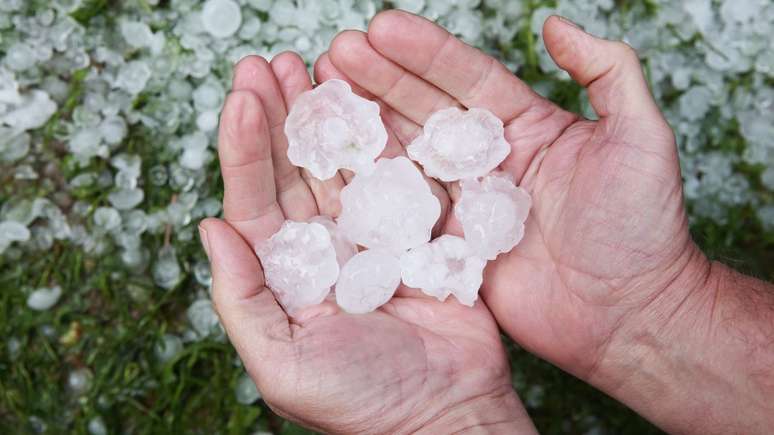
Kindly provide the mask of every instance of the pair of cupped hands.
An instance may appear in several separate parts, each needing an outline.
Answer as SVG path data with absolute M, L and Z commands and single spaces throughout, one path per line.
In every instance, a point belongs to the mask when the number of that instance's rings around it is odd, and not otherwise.
M 367 32 L 344 31 L 313 66 L 316 83 L 335 78 L 348 81 L 356 93 L 378 102 L 390 137 L 383 156 L 400 156 L 433 112 L 450 106 L 486 108 L 502 119 L 512 151 L 499 169 L 510 173 L 534 198 L 523 242 L 487 265 L 480 298 L 472 309 L 451 299 L 441 302 L 414 289 L 401 287 L 391 301 L 373 313 L 348 315 L 330 301 L 288 317 L 267 287 L 254 248 L 277 231 L 285 219 L 304 221 L 319 214 L 336 217 L 340 209 L 338 194 L 352 176 L 344 171 L 322 182 L 289 163 L 283 125 L 296 97 L 314 86 L 301 57 L 288 51 L 268 61 L 255 55 L 239 61 L 221 118 L 218 149 L 224 185 L 224 220 L 208 219 L 200 224 L 201 240 L 211 262 L 213 278 L 212 299 L 229 337 L 267 403 L 281 415 L 320 431 L 357 433 L 452 432 L 482 428 L 497 432 L 531 432 L 535 430 L 511 385 L 511 373 L 500 336 L 501 329 L 524 348 L 614 395 L 622 380 L 612 373 L 630 355 L 628 345 L 644 324 L 667 321 L 653 305 L 673 286 L 701 276 L 708 263 L 689 237 L 675 138 L 650 94 L 636 53 L 625 44 L 595 38 L 561 17 L 549 17 L 543 29 L 545 45 L 558 66 L 586 89 L 599 121 L 585 120 L 538 95 L 495 59 L 463 43 L 429 20 L 400 11 L 386 11 L 373 18 Z M 433 234 L 462 234 L 452 210 L 459 193 L 457 185 L 429 182 L 442 205 L 442 217 Z

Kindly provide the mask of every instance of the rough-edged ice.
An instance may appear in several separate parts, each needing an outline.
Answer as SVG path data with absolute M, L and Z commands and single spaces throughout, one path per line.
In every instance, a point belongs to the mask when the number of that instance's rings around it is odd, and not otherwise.
M 49 309 L 57 303 L 62 294 L 62 290 L 60 286 L 55 286 L 51 287 L 42 287 L 37 289 L 30 294 L 27 299 L 27 306 L 32 309 L 38 311 L 44 311 Z
M 331 287 L 336 281 L 339 274 L 339 268 L 334 247 L 328 229 L 317 223 L 305 223 L 286 220 L 279 231 L 269 239 L 259 245 L 256 250 L 264 270 L 267 285 L 273 292 L 288 313 L 292 314 L 302 308 L 322 302 L 329 292 Z
M 57 105 L 46 92 L 39 90 L 33 90 L 26 94 L 18 95 L 18 99 L 13 99 L 9 98 L 5 101 L 0 97 L 0 105 L 7 102 L 10 103 L 10 110 L 0 111 L 0 125 L 7 125 L 18 131 L 35 129 L 43 126 L 57 110 Z
M 394 254 L 381 250 L 365 250 L 352 257 L 342 269 L 336 287 L 336 302 L 344 311 L 357 314 L 371 312 L 388 302 L 395 292 L 401 280 L 401 269 L 399 260 Z
M 384 249 L 398 253 L 419 245 L 430 240 L 432 228 L 440 216 L 441 209 L 440 202 L 432 193 L 429 186 L 419 170 L 410 160 L 404 157 L 397 157 L 392 159 L 381 158 L 377 161 L 375 170 L 369 175 L 357 174 L 341 192 L 342 211 L 338 221 L 339 228 L 350 241 L 371 249 Z
M 473 254 L 467 242 L 462 238 L 450 235 L 443 235 L 432 241 L 417 247 L 403 254 L 400 259 L 401 273 L 403 281 L 407 286 L 420 289 L 425 293 L 443 301 L 452 293 L 459 302 L 465 305 L 472 306 L 477 298 L 479 289 L 483 279 L 483 271 L 487 261 Z
M 423 132 L 406 148 L 410 158 L 421 163 L 427 175 L 445 181 L 452 181 L 483 176 L 498 166 L 510 152 L 510 144 L 505 140 L 503 122 L 487 109 L 473 108 L 465 111 L 452 107 L 435 112 L 424 125 Z
M 524 222 L 528 215 L 531 204 L 530 195 L 522 188 L 515 186 L 512 178 L 507 173 L 493 173 L 479 181 L 477 179 L 465 180 L 461 181 L 461 197 L 454 210 L 456 217 L 462 224 L 466 240 L 475 254 L 489 260 L 495 259 L 499 253 L 508 252 L 521 240 L 524 234 Z
M 325 227 L 328 231 L 331 237 L 334 248 L 336 252 L 337 261 L 341 269 L 353 256 L 355 256 L 358 252 L 357 246 L 346 238 L 333 219 L 327 216 L 315 216 L 308 221 L 310 222 L 317 223 Z
M 300 95 L 292 106 L 285 123 L 285 133 L 288 139 L 288 157 L 294 165 L 306 168 L 318 179 L 325 180 L 334 176 L 337 170 L 344 168 L 352 170 L 356 173 L 367 174 L 373 171 L 374 161 L 383 151 L 387 141 L 387 133 L 379 114 L 380 110 L 378 105 L 353 93 L 349 85 L 344 81 L 333 79 L 325 82 L 315 88 Z

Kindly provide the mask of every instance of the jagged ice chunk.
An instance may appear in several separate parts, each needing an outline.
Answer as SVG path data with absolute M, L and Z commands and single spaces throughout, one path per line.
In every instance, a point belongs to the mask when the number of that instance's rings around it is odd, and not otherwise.
M 346 238 L 333 219 L 327 216 L 315 216 L 309 220 L 309 222 L 318 223 L 327 229 L 331 237 L 333 245 L 335 250 L 338 263 L 341 269 L 353 256 L 355 256 L 358 252 L 357 246 Z
M 339 276 L 339 266 L 332 240 L 327 229 L 318 223 L 305 223 L 286 220 L 279 231 L 269 239 L 259 245 L 256 250 L 264 270 L 267 285 L 274 293 L 278 300 L 289 314 L 293 314 L 299 309 L 322 302 Z
M 373 171 L 374 161 L 383 151 L 387 141 L 387 133 L 380 117 L 378 104 L 363 98 L 353 93 L 349 85 L 344 81 L 333 79 L 325 82 L 314 89 L 301 94 L 291 108 L 285 123 L 285 133 L 288 139 L 288 157 L 293 164 L 308 169 L 314 177 L 323 180 L 333 177 L 339 169 L 346 168 L 358 173 L 367 174 Z
M 373 311 L 388 302 L 395 292 L 401 280 L 401 270 L 398 258 L 389 252 L 380 250 L 365 250 L 352 257 L 342 269 L 336 287 L 336 302 L 346 312 L 359 314 Z
M 524 223 L 528 215 L 531 205 L 531 197 L 525 190 L 515 185 L 510 175 L 503 173 L 493 173 L 479 181 L 475 179 L 461 181 L 461 199 L 456 205 L 454 211 L 457 218 L 462 224 L 466 240 L 475 254 L 489 260 L 495 259 L 499 253 L 508 252 L 521 240 L 524 234 Z
M 403 281 L 407 286 L 420 289 L 425 293 L 443 302 L 452 293 L 460 303 L 469 306 L 473 305 L 478 296 L 478 291 L 483 281 L 483 271 L 487 260 L 473 255 L 467 242 L 460 237 L 449 235 L 444 235 L 428 243 L 417 247 L 403 254 L 400 259 L 401 273 Z
M 371 249 L 384 249 L 398 253 L 419 245 L 430 240 L 432 228 L 440 216 L 441 209 L 440 202 L 432 193 L 429 186 L 419 170 L 410 160 L 404 157 L 397 157 L 392 159 L 381 158 L 377 161 L 375 170 L 369 175 L 357 174 L 347 186 L 343 188 L 340 195 L 342 206 L 341 214 L 338 220 L 339 227 L 346 237 L 353 242 Z
M 502 121 L 486 109 L 473 108 L 465 111 L 452 107 L 435 112 L 424 125 L 423 132 L 406 148 L 410 158 L 421 163 L 427 175 L 445 181 L 452 181 L 483 176 L 499 165 L 510 152 L 510 146 L 504 137 L 504 130 Z

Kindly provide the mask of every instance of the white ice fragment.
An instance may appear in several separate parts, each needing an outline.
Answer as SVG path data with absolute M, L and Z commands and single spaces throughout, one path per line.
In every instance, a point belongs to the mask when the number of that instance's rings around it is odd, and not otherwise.
M 177 335 L 169 334 L 165 334 L 161 337 L 161 341 L 157 342 L 154 348 L 155 353 L 157 358 L 163 362 L 169 361 L 181 352 L 183 348 L 182 340 Z
M 86 391 L 91 387 L 93 376 L 92 372 L 86 367 L 82 367 L 74 370 L 69 373 L 67 383 L 68 387 L 76 394 L 84 393 Z
M 109 433 L 105 424 L 104 419 L 100 416 L 95 416 L 89 420 L 87 425 L 87 429 L 90 435 L 106 435 Z
M 29 152 L 31 139 L 30 135 L 24 132 L 19 132 L 13 129 L 0 126 L 0 162 L 12 163 L 25 157 Z
M 44 311 L 49 309 L 57 303 L 62 294 L 62 290 L 60 286 L 54 286 L 49 288 L 45 287 L 38 288 L 29 295 L 27 299 L 27 306 L 32 309 L 38 311 Z
M 343 188 L 340 194 L 342 209 L 338 222 L 339 227 L 347 238 L 353 242 L 371 249 L 384 249 L 398 253 L 417 246 L 430 240 L 432 228 L 440 216 L 441 209 L 440 202 L 432 193 L 428 184 L 417 167 L 406 157 L 397 157 L 392 159 L 381 158 L 377 161 L 375 169 L 371 175 L 356 174 L 349 184 Z
M 218 126 L 218 118 L 219 112 L 215 110 L 211 110 L 200 113 L 196 119 L 196 124 L 198 129 L 203 132 L 207 132 L 215 130 Z
M 78 157 L 85 158 L 92 158 L 100 153 L 101 135 L 98 130 L 90 128 L 84 128 L 73 133 L 69 140 L 68 145 L 69 150 Z
M 245 373 L 240 376 L 237 382 L 235 390 L 235 394 L 237 402 L 244 405 L 250 405 L 262 397 L 254 381 Z
M 226 38 L 231 36 L 236 33 L 240 26 L 242 21 L 241 9 L 238 3 L 232 0 L 208 0 L 204 5 L 201 15 L 203 29 L 216 38 Z
M 352 257 L 342 269 L 336 287 L 336 302 L 344 311 L 357 314 L 371 312 L 388 302 L 395 292 L 401 280 L 401 269 L 399 260 L 396 256 L 386 251 L 376 250 L 365 250 Z
M 112 116 L 104 119 L 99 126 L 99 132 L 106 143 L 113 145 L 117 145 L 126 137 L 128 130 L 126 122 L 121 116 Z
M 15 105 L 11 105 L 12 109 L 3 114 L 0 110 L 0 125 L 8 125 L 17 131 L 21 131 L 35 129 L 43 126 L 56 111 L 57 107 L 56 103 L 52 101 L 46 92 L 39 90 L 33 90 L 28 93 L 21 96 L 21 100 Z
M 381 154 L 387 142 L 387 133 L 379 114 L 379 106 L 375 102 L 367 100 L 353 93 L 349 85 L 344 81 L 333 79 L 325 82 L 314 89 L 301 94 L 294 103 L 286 120 L 285 133 L 288 139 L 288 157 L 294 165 L 306 168 L 318 179 L 326 180 L 334 176 L 337 170 L 344 168 L 349 169 L 357 173 L 368 174 L 373 170 L 375 158 Z
M 8 221 L 0 221 L 0 245 L 2 245 L 4 241 L 10 244 L 10 242 L 19 241 L 23 242 L 29 240 L 31 235 L 29 229 L 23 223 L 8 220 Z
M 459 302 L 465 305 L 472 306 L 477 298 L 479 289 L 483 279 L 483 270 L 487 261 L 472 254 L 469 246 L 465 240 L 456 236 L 444 235 L 428 243 L 417 247 L 403 254 L 400 259 L 402 280 L 407 286 L 420 289 L 425 293 L 443 302 L 452 293 Z
M 93 214 L 93 219 L 95 226 L 107 232 L 115 230 L 120 227 L 122 220 L 120 215 L 116 209 L 109 207 L 98 207 Z
M 182 272 L 174 249 L 171 245 L 163 248 L 156 254 L 156 259 L 152 268 L 152 275 L 155 283 L 162 288 L 169 290 L 173 289 L 182 279 Z
M 125 90 L 132 95 L 136 95 L 144 90 L 152 74 L 150 67 L 146 61 L 142 60 L 134 60 L 121 67 L 116 77 L 114 85 L 117 88 Z
M 286 220 L 277 233 L 257 247 L 256 251 L 263 267 L 267 285 L 273 292 L 286 311 L 291 315 L 302 308 L 322 302 L 339 276 L 339 268 L 334 247 L 328 229 L 317 223 L 305 223 Z
M 499 165 L 510 152 L 510 144 L 505 140 L 503 122 L 486 109 L 472 108 L 465 111 L 452 107 L 435 112 L 424 125 L 423 132 L 406 148 L 410 158 L 422 164 L 427 175 L 445 181 L 452 181 L 483 176 Z
M 132 209 L 141 203 L 144 198 L 144 191 L 139 188 L 131 188 L 127 189 L 119 189 L 108 194 L 108 200 L 115 209 L 122 210 L 128 210 Z
M 525 190 L 515 185 L 511 177 L 504 173 L 493 173 L 479 181 L 475 179 L 461 181 L 461 200 L 455 205 L 454 214 L 462 224 L 466 240 L 476 255 L 489 260 L 494 260 L 499 253 L 508 252 L 521 240 L 524 234 L 524 222 L 528 215 L 531 205 L 531 197 Z
M 213 334 L 218 334 L 222 332 L 217 314 L 214 309 L 212 302 L 208 299 L 198 299 L 192 303 L 186 311 L 186 315 L 190 323 L 198 338 L 204 338 Z
M 150 44 L 153 34 L 149 26 L 143 22 L 135 21 L 122 21 L 119 26 L 121 34 L 125 41 L 131 46 L 135 48 L 142 48 Z
M 333 219 L 327 216 L 315 216 L 308 221 L 310 222 L 317 223 L 325 227 L 328 231 L 331 237 L 334 248 L 336 252 L 337 261 L 341 269 L 349 260 L 351 258 L 358 253 L 357 246 L 346 238 Z

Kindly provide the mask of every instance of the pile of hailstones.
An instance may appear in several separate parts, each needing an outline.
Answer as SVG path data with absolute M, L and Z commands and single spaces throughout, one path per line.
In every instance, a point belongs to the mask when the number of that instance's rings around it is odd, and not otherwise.
M 289 314 L 324 301 L 334 287 L 336 303 L 348 313 L 370 313 L 389 301 L 402 281 L 408 287 L 416 288 L 443 301 L 452 293 L 461 304 L 472 306 L 477 298 L 486 262 L 511 249 L 521 240 L 532 200 L 507 174 L 492 171 L 509 155 L 510 147 L 504 137 L 503 123 L 489 111 L 475 108 L 464 111 L 453 107 L 433 113 L 424 126 L 422 134 L 407 147 L 407 155 L 422 166 L 426 175 L 444 182 L 460 181 L 461 197 L 453 209 L 465 236 L 443 235 L 431 241 L 431 233 L 441 214 L 440 202 L 433 194 L 426 178 L 414 162 L 405 157 L 378 158 L 387 144 L 387 133 L 381 120 L 378 104 L 355 95 L 347 83 L 339 80 L 330 80 L 298 97 L 285 122 L 289 159 L 294 165 L 305 168 L 319 180 L 331 179 L 339 169 L 350 169 L 355 175 L 340 193 L 341 213 L 336 221 L 320 215 L 307 222 L 285 221 L 280 230 L 257 248 L 268 286 Z

